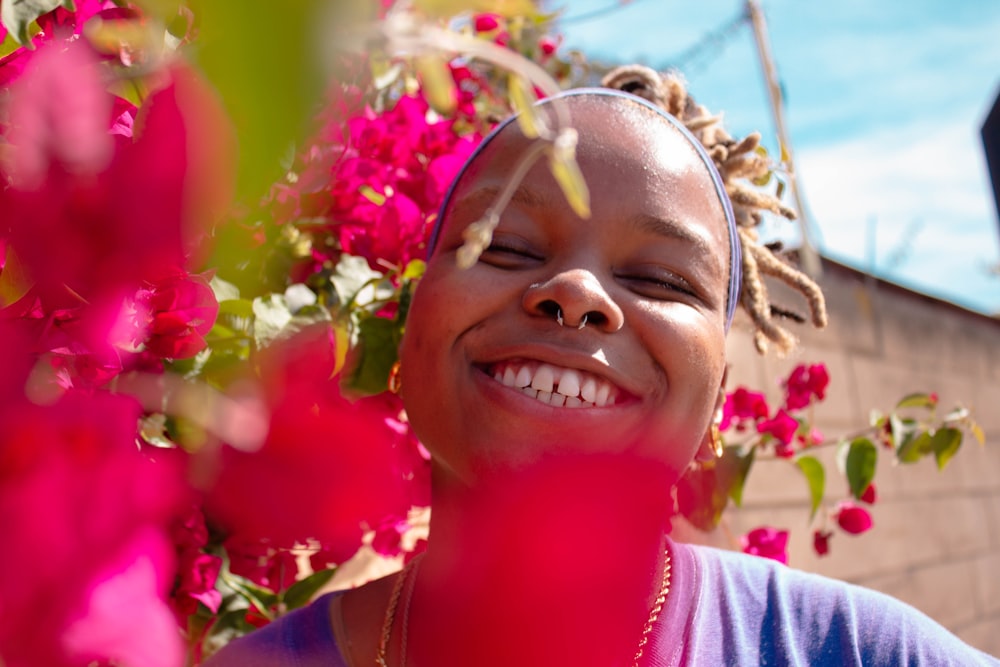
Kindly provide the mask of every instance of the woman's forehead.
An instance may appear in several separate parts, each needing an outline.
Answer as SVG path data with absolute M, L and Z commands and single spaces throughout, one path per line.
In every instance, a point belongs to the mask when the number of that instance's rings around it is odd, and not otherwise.
M 631 100 L 594 96 L 565 97 L 573 126 L 578 136 L 576 156 L 592 194 L 614 195 L 614 199 L 627 201 L 648 192 L 662 192 L 661 198 L 665 199 L 683 190 L 697 190 L 721 230 L 726 226 L 725 215 L 713 186 L 711 172 L 685 134 L 658 113 Z M 512 172 L 536 140 L 526 137 L 517 123 L 508 123 L 467 167 L 455 189 L 451 205 L 473 198 L 479 200 L 506 185 Z M 541 158 L 531 169 L 519 190 L 533 191 L 540 182 L 552 181 L 547 160 Z M 600 185 L 609 180 L 617 183 L 617 188 L 610 193 Z

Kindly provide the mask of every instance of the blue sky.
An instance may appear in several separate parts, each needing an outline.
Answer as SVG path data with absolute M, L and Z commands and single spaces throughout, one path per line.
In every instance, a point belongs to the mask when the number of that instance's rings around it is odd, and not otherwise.
M 914 289 L 985 313 L 1000 313 L 1000 279 L 987 269 L 1000 263 L 1000 232 L 979 132 L 981 125 L 1000 89 L 1000 3 L 993 0 L 911 0 L 906 2 L 762 0 L 776 64 L 785 91 L 786 113 L 798 173 L 809 209 L 814 238 L 825 254 Z M 713 111 L 722 111 L 733 135 L 760 129 L 771 152 L 778 148 L 750 26 L 745 23 L 693 59 L 677 61 L 695 45 L 743 11 L 743 0 L 633 0 L 591 21 L 573 21 L 573 17 L 618 4 L 613 0 L 566 0 L 546 3 L 547 8 L 563 8 L 564 49 L 578 48 L 592 58 L 616 63 L 641 62 L 657 68 L 680 64 L 694 97 Z M 770 232 L 793 241 L 797 238 L 792 225 L 774 226 Z

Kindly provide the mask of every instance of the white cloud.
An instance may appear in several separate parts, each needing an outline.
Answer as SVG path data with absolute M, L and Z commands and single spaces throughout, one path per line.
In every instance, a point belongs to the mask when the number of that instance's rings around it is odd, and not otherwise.
M 796 161 L 813 217 L 821 231 L 823 248 L 836 255 L 853 259 L 859 266 L 866 266 L 870 251 L 868 226 L 871 220 L 877 220 L 876 253 L 879 271 L 891 271 L 889 277 L 988 310 L 1000 310 L 1000 281 L 985 276 L 984 266 L 1000 261 L 997 218 L 987 182 L 987 173 L 977 130 L 963 123 L 918 123 L 825 145 L 800 148 Z M 885 264 L 901 244 L 909 244 L 904 261 L 892 267 Z M 911 240 L 905 237 L 915 226 L 919 229 Z

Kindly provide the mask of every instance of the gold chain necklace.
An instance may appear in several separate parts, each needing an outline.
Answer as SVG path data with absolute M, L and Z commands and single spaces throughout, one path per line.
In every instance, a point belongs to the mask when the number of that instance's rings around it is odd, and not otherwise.
M 422 554 L 409 562 L 398 576 L 393 588 L 385 615 L 377 653 L 376 662 L 379 667 L 389 667 L 387 660 L 388 648 L 399 602 L 407 582 L 416 577 L 416 573 Z M 631 667 L 638 667 L 647 645 L 654 625 L 665 603 L 670 589 L 671 573 L 671 557 L 669 549 L 666 549 L 662 581 L 659 593 L 655 600 L 643 629 Z M 401 645 L 400 667 L 406 667 L 406 643 L 408 631 L 408 619 L 414 584 L 410 584 L 404 609 Z

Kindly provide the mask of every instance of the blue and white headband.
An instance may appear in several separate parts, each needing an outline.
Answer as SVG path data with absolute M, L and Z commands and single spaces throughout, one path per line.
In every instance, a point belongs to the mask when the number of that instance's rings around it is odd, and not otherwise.
M 552 100 L 580 96 L 599 96 L 623 98 L 645 107 L 663 118 L 682 134 L 695 149 L 710 173 L 726 218 L 730 243 L 730 277 L 727 298 L 726 331 L 730 328 L 738 304 L 742 273 L 742 253 L 734 214 L 721 177 L 705 148 L 678 119 L 645 99 L 622 91 L 606 88 L 578 88 L 565 91 L 536 102 L 535 106 L 541 106 Z M 443 225 L 445 214 L 458 184 L 470 166 L 493 140 L 509 125 L 517 119 L 516 113 L 497 125 L 466 160 L 452 181 L 441 204 L 428 246 L 428 256 L 433 252 Z

